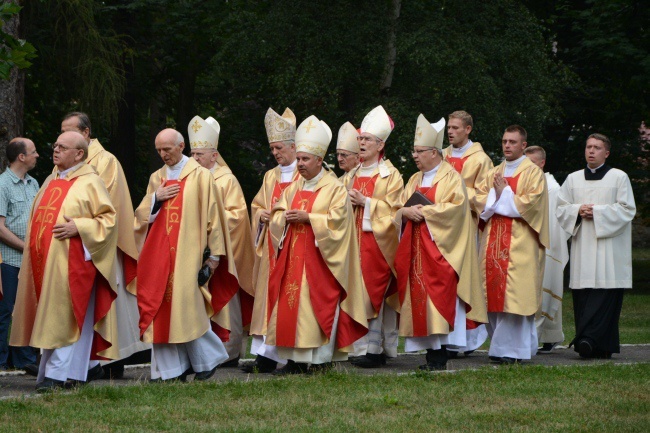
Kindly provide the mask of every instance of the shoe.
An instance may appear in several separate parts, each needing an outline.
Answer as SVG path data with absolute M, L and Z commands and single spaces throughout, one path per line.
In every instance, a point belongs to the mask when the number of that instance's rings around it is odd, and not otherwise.
M 501 357 L 500 362 L 501 365 L 508 365 L 521 364 L 523 360 L 510 357 Z
M 475 350 L 469 350 L 471 351 L 467 351 L 463 352 L 463 353 L 465 357 L 470 357 L 468 356 L 475 352 Z
M 593 346 L 588 339 L 582 339 L 578 342 L 577 346 L 577 350 L 579 354 L 580 357 L 585 358 L 593 358 L 594 348 Z
M 168 383 L 181 382 L 185 383 L 188 375 L 193 374 L 194 374 L 192 367 L 190 367 L 180 375 L 176 377 L 168 379 L 156 378 L 158 379 L 149 379 L 148 383 L 154 384 L 159 383 Z
M 124 365 L 120 364 L 108 364 L 103 366 L 103 379 L 107 379 L 111 380 L 118 379 L 123 379 L 125 369 Z
M 447 355 L 448 359 L 456 359 L 458 356 L 459 351 L 448 350 L 447 348 Z
M 239 356 L 229 361 L 227 361 L 219 365 L 218 364 L 218 368 L 234 368 L 239 366 L 239 361 L 240 357 Z
M 37 377 L 39 369 L 37 365 L 35 364 L 27 364 L 21 368 L 26 372 L 27 376 L 28 375 Z
M 64 389 L 64 381 L 52 379 L 45 377 L 43 381 L 39 382 L 36 386 L 36 393 L 42 393 L 51 392 L 57 389 Z
M 258 355 L 255 360 L 253 364 L 247 364 L 241 367 L 241 370 L 246 373 L 272 373 L 276 370 L 277 366 L 277 362 L 269 358 L 259 355 Z
M 386 365 L 386 356 L 384 353 L 380 354 L 369 354 L 369 353 L 364 356 L 358 359 L 350 362 L 355 366 L 362 368 L 378 368 L 382 366 L 382 365 Z
M 550 353 L 559 343 L 560 342 L 557 342 L 553 343 L 543 343 L 542 347 L 538 349 L 538 353 Z
M 493 362 L 501 363 L 502 359 L 501 357 L 491 356 L 489 356 L 489 360 Z
M 104 376 L 104 371 L 101 365 L 100 366 L 99 364 L 94 367 L 88 370 L 86 383 L 88 383 L 92 381 L 102 379 Z
M 214 368 L 208 371 L 206 371 L 200 372 L 195 374 L 194 380 L 197 381 L 203 381 L 207 380 L 212 377 L 215 373 L 218 367 L 216 365 Z
M 328 363 L 316 364 L 312 364 L 308 369 L 308 373 L 312 374 L 315 373 L 324 373 L 334 368 L 336 363 L 332 362 L 326 362 Z
M 298 374 L 303 374 L 308 372 L 308 368 L 307 363 L 297 363 L 291 360 L 289 360 L 285 366 L 280 369 L 275 370 L 272 374 L 276 376 L 280 376 Z

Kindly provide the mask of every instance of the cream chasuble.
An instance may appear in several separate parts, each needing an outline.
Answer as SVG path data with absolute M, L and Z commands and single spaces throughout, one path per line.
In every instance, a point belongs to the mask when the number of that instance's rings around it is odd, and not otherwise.
M 290 182 L 282 182 L 280 165 L 266 172 L 262 185 L 251 205 L 251 218 L 252 238 L 255 248 L 255 259 L 252 278 L 255 297 L 250 330 L 250 335 L 266 335 L 267 318 L 267 290 L 270 271 L 274 265 L 275 255 L 269 241 L 268 224 L 260 223 L 261 212 L 266 210 L 270 211 L 281 196 L 283 190 L 299 177 L 296 161 L 294 161 L 294 169 L 292 173 Z
M 469 208 L 469 203 L 462 178 L 449 163 L 442 161 L 433 180 L 431 188 L 435 188 L 435 204 L 422 207 L 429 235 L 427 239 L 431 239 L 446 261 L 453 269 L 458 277 L 456 292 L 448 300 L 453 311 L 456 307 L 456 296 L 468 305 L 467 318 L 479 322 L 486 323 L 487 319 L 485 294 L 479 283 L 479 276 L 474 225 Z M 440 314 L 431 298 L 427 294 L 426 301 L 426 335 L 437 334 L 448 334 L 450 330 L 449 322 Z M 408 282 L 406 292 L 399 295 L 403 298 L 400 307 L 400 336 L 413 336 L 413 315 L 410 282 Z M 403 192 L 401 200 L 406 202 L 422 184 L 423 172 L 418 172 L 411 177 Z M 395 217 L 395 225 L 401 229 L 402 221 L 402 212 L 400 208 Z M 417 264 L 418 257 L 412 257 L 413 263 L 404 264 L 398 268 L 409 269 Z M 390 298 L 391 303 L 397 303 L 396 295 Z M 399 254 L 396 261 L 404 260 Z
M 514 194 L 512 201 L 520 217 L 512 218 L 495 214 L 488 219 L 481 235 L 481 243 L 479 259 L 482 287 L 487 292 L 488 312 L 501 312 L 527 316 L 534 315 L 539 308 L 541 301 L 541 291 L 545 260 L 545 250 L 549 245 L 548 218 L 548 195 L 543 171 L 527 158 L 524 158 L 510 178 L 506 178 Z M 506 161 L 491 170 L 477 189 L 477 210 L 482 213 L 492 188 L 495 173 L 504 173 Z M 503 191 L 502 199 L 507 197 Z
M 453 146 L 449 146 L 443 150 L 443 158 L 453 166 L 456 171 L 460 173 L 465 183 L 471 211 L 475 224 L 478 224 L 478 215 L 479 213 L 476 198 L 476 190 L 479 184 L 484 180 L 488 173 L 493 167 L 493 162 L 484 151 L 480 143 L 474 141 L 461 157 L 453 157 Z
M 145 287 L 142 278 L 138 279 L 138 303 L 141 315 L 140 320 L 141 339 L 153 343 L 187 343 L 200 337 L 208 330 L 209 324 L 205 317 L 212 317 L 211 295 L 205 287 L 198 288 L 197 275 L 203 263 L 203 252 L 208 246 L 211 256 L 226 256 L 226 248 L 223 237 L 223 230 L 219 216 L 224 213 L 220 206 L 213 177 L 209 170 L 203 168 L 193 159 L 189 159 L 181 171 L 178 181 L 184 183 L 181 202 L 176 200 L 180 195 L 163 203 L 160 213 L 167 209 L 169 218 L 156 218 L 153 224 L 149 224 L 153 196 L 158 187 L 169 178 L 167 165 L 150 175 L 147 193 L 135 212 L 135 227 L 136 243 L 141 253 L 137 275 L 161 273 L 162 260 L 170 260 L 170 254 L 176 258 L 171 264 L 170 273 L 162 276 L 163 282 L 161 286 Z M 154 251 L 150 257 L 143 257 L 143 249 L 149 240 L 148 235 L 156 224 L 168 224 L 167 233 L 177 232 L 177 244 L 173 251 Z M 165 317 L 155 318 L 164 307 Z
M 62 180 L 57 179 L 57 170 L 45 180 L 34 201 L 32 216 L 39 215 L 40 221 L 30 221 L 25 241 L 28 251 L 33 250 L 32 243 L 39 243 L 40 236 L 52 236 L 52 225 L 65 223 L 64 215 L 73 219 L 80 236 L 61 241 L 52 237 L 46 255 L 35 263 L 30 252 L 24 254 L 19 276 L 19 282 L 10 344 L 14 346 L 31 346 L 46 349 L 55 349 L 71 345 L 79 339 L 80 333 L 78 313 L 85 310 L 93 285 L 85 286 L 73 296 L 71 292 L 78 281 L 72 281 L 69 277 L 76 274 L 75 270 L 85 264 L 83 250 L 72 251 L 71 245 L 79 240 L 90 254 L 93 265 L 107 284 L 105 290 L 100 290 L 98 284 L 94 323 L 95 337 L 93 357 L 97 356 L 109 359 L 119 358 L 117 343 L 117 324 L 110 306 L 116 295 L 115 250 L 117 246 L 116 214 L 104 184 L 91 166 L 82 163 Z M 35 283 L 36 266 L 40 268 L 42 283 L 39 297 Z M 53 182 L 73 182 L 65 186 L 67 194 L 62 187 L 49 185 Z M 99 337 L 102 341 L 103 351 L 94 351 Z M 33 223 L 38 226 L 39 233 L 32 233 Z M 65 194 L 57 210 L 55 202 Z M 72 257 L 76 257 L 78 265 L 68 259 Z M 41 201 L 45 195 L 49 198 L 47 203 Z M 78 305 L 84 298 L 86 305 Z
M 290 255 L 293 245 L 283 237 L 287 228 L 284 211 L 293 208 L 294 202 L 305 190 L 312 201 L 309 215 L 310 225 L 290 224 L 295 239 L 309 227 L 313 233 L 314 243 L 303 248 L 312 249 L 306 255 L 314 254 L 326 267 L 324 275 L 332 275 L 338 288 L 331 292 L 323 293 L 324 288 L 309 284 L 310 271 L 306 268 L 319 265 L 305 259 L 300 286 L 295 288 L 299 291 L 295 323 L 289 324 L 277 321 L 278 311 L 283 299 L 281 290 L 289 290 L 294 286 L 280 287 L 280 279 L 284 280 L 283 275 L 271 275 L 276 284 L 269 282 L 269 293 L 275 293 L 272 299 L 277 302 L 271 306 L 266 344 L 278 346 L 278 327 L 295 329 L 295 334 L 290 336 L 294 348 L 315 348 L 328 344 L 330 336 L 324 332 L 322 324 L 327 321 L 331 329 L 336 313 L 336 305 L 340 306 L 337 332 L 337 348 L 345 353 L 352 350 L 351 344 L 367 332 L 367 318 L 372 316 L 372 307 L 367 296 L 361 276 L 358 247 L 356 243 L 352 207 L 345 188 L 330 171 L 323 174 L 313 190 L 304 188 L 307 181 L 302 178 L 290 185 L 274 207 L 270 227 L 274 247 L 277 251 L 281 242 L 285 242 L 283 248 L 288 250 Z M 293 270 L 290 262 L 294 260 L 292 255 L 284 264 L 287 273 L 291 274 Z M 323 296 L 329 300 L 321 305 L 312 305 L 317 300 L 322 300 Z M 289 309 L 295 308 L 289 302 Z
M 632 288 L 631 224 L 636 212 L 636 207 L 632 189 L 628 176 L 622 170 L 610 169 L 601 180 L 585 180 L 585 170 L 577 171 L 569 175 L 560 190 L 556 215 L 561 226 L 572 235 L 570 270 L 570 289 L 594 288 L 603 289 Z M 578 219 L 579 207 L 583 204 L 593 204 L 593 219 Z

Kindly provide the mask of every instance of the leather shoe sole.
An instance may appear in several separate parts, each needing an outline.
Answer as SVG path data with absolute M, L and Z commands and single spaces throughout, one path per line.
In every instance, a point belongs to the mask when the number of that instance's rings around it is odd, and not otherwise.
M 216 365 L 214 368 L 208 371 L 200 372 L 195 374 L 194 380 L 197 381 L 203 381 L 207 380 L 212 377 L 215 373 L 218 367 Z

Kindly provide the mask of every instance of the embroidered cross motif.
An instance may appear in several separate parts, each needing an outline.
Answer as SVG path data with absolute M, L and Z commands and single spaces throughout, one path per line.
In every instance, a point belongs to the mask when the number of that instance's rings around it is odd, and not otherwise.
M 198 130 L 202 128 L 202 125 L 197 121 L 199 120 L 195 120 L 191 127 L 195 133 L 199 131 Z

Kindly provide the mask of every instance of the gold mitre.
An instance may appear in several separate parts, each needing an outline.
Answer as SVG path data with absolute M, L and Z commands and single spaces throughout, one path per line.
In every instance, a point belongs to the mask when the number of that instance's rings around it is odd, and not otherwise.
M 338 132 L 337 144 L 336 148 L 337 150 L 342 149 L 354 153 L 358 154 L 360 151 L 360 147 L 358 143 L 357 138 L 359 135 L 356 129 L 350 122 L 346 122 L 346 123 L 342 125 Z
M 437 122 L 433 124 L 428 121 L 421 113 L 417 119 L 417 123 L 414 142 L 414 147 L 416 146 L 434 148 L 441 150 L 445 133 L 445 120 L 443 117 Z
M 216 131 L 219 137 L 220 131 L 220 125 L 217 120 L 210 116 L 204 120 Z M 223 158 L 222 158 L 220 153 L 218 153 L 216 159 L 217 163 L 221 166 L 227 166 L 227 164 Z M 217 150 L 218 144 L 218 137 L 217 139 L 217 144 L 213 150 Z
M 282 141 L 293 140 L 295 139 L 296 131 L 296 115 L 287 107 L 281 117 L 271 108 L 269 108 L 265 116 L 265 125 L 267 136 L 269 143 Z
M 296 145 L 296 152 L 304 152 L 312 154 L 322 158 L 326 155 L 332 136 L 331 130 L 327 124 L 313 115 L 303 121 L 298 128 L 295 135 Z
M 394 128 L 394 123 L 384 109 L 381 105 L 376 107 L 367 114 L 363 120 L 360 130 L 361 134 L 366 132 L 374 135 L 384 141 L 387 139 Z
M 188 132 L 191 149 L 207 149 L 216 150 L 218 146 L 219 132 L 203 119 L 196 115 L 190 122 L 188 126 Z

